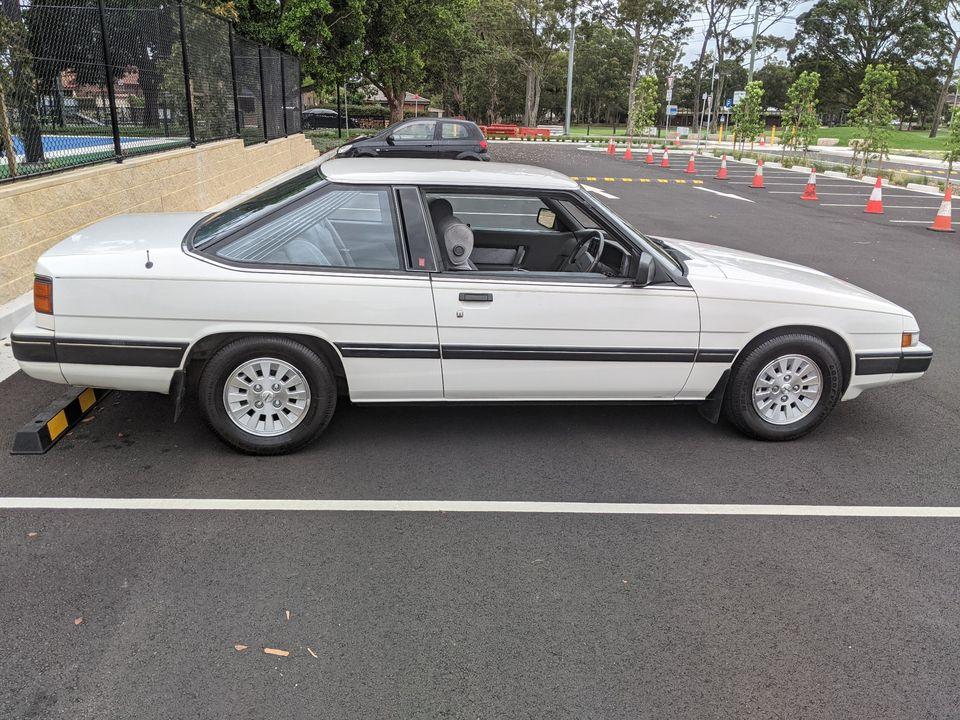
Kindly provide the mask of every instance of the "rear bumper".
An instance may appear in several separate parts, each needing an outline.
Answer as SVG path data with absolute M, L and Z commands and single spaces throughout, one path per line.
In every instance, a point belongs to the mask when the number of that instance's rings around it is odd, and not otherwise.
M 11 336 L 11 345 L 14 357 L 26 374 L 34 378 L 54 382 L 124 390 L 168 392 L 173 375 L 182 363 L 188 344 L 181 342 L 73 337 L 66 338 L 57 336 L 52 331 L 36 326 L 35 318 L 31 316 L 18 326 Z

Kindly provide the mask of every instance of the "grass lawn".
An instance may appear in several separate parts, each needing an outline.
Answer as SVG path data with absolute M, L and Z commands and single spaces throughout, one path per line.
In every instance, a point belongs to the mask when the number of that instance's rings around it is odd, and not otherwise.
M 929 151 L 943 150 L 947 135 L 947 128 L 942 128 L 936 139 L 928 138 L 929 130 L 904 131 L 896 130 L 891 130 L 891 148 L 896 149 Z M 849 126 L 819 128 L 818 137 L 825 137 L 840 138 L 839 146 L 847 146 L 851 139 L 861 137 L 862 133 L 857 128 Z

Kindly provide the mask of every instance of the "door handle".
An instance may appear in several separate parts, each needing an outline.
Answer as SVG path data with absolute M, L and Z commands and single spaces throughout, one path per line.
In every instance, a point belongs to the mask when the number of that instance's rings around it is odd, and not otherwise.
M 462 302 L 493 302 L 493 293 L 477 293 L 463 292 L 459 294 L 459 300 Z

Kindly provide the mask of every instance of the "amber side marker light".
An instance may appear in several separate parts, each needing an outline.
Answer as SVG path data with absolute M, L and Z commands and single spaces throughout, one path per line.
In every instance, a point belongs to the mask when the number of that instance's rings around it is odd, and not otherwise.
M 36 313 L 53 314 L 52 289 L 52 279 L 47 277 L 39 276 L 35 276 L 34 285 L 34 306 Z
M 915 346 L 918 344 L 919 338 L 919 333 L 913 333 L 907 332 L 902 334 L 901 347 L 904 348 Z

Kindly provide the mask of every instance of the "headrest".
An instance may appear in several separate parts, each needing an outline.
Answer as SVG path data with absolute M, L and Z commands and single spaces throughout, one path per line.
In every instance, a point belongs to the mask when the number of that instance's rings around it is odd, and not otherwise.
M 453 215 L 453 211 L 451 203 L 447 200 L 442 198 L 433 199 L 429 204 L 429 212 L 434 223 L 436 223 L 442 219 Z
M 437 230 L 451 266 L 458 269 L 472 269 L 470 258 L 474 245 L 474 237 L 472 231 L 468 225 L 457 220 L 451 216 L 441 220 L 438 224 Z

